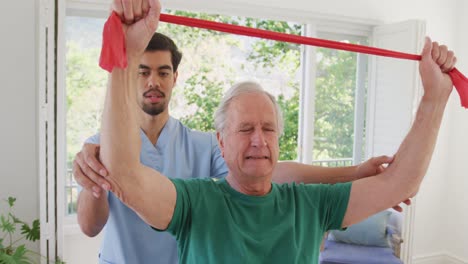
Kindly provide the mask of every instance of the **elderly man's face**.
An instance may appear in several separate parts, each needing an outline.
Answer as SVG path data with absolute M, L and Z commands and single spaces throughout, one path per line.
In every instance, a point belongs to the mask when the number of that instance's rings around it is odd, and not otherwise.
M 234 176 L 251 177 L 259 178 L 264 177 L 271 177 L 273 169 L 277 162 L 279 153 L 278 138 L 278 127 L 275 109 L 273 104 L 267 95 L 258 93 L 246 93 L 235 98 L 230 105 L 228 111 L 224 135 L 220 140 L 221 151 L 230 171 Z

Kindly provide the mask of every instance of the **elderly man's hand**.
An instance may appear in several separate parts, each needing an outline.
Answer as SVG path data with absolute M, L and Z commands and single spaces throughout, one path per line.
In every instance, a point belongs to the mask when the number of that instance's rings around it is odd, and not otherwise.
M 456 62 L 456 58 L 453 51 L 448 50 L 447 46 L 438 44 L 437 42 L 433 42 L 428 38 L 426 38 L 426 42 L 421 55 L 422 59 L 419 65 L 419 69 L 424 89 L 424 93 L 423 100 L 430 102 L 439 102 L 446 103 L 450 94 L 453 89 L 453 84 L 451 78 L 447 73 L 453 68 Z
M 123 27 L 126 38 L 126 50 L 129 61 L 136 57 L 137 58 L 142 55 L 147 45 L 158 26 L 161 7 L 159 0 L 113 0 L 111 9 L 118 14 L 123 23 Z

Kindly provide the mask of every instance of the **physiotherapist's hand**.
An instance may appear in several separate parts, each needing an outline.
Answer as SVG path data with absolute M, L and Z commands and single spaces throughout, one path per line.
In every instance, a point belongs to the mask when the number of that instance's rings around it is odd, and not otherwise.
M 99 145 L 95 144 L 84 144 L 81 151 L 77 153 L 73 162 L 73 174 L 75 179 L 79 185 L 91 192 L 98 199 L 104 192 L 104 191 L 109 189 L 110 184 L 104 178 L 108 173 L 107 171 L 99 160 Z
M 123 23 L 123 27 L 126 39 L 126 46 L 127 58 L 130 60 L 137 60 L 143 53 L 158 26 L 161 7 L 159 0 L 113 0 L 111 7 L 112 11 L 117 13 Z
M 378 157 L 373 157 L 366 161 L 360 164 L 356 167 L 356 171 L 355 175 L 356 179 L 359 179 L 371 176 L 374 176 L 378 174 L 383 172 L 388 164 L 390 164 L 393 160 L 393 155 L 392 157 L 388 156 L 380 156 Z
M 394 210 L 400 212 L 404 211 L 403 210 L 403 208 L 399 205 L 397 205 L 393 207 Z M 406 199 L 406 200 L 401 203 L 403 203 L 407 205 L 407 206 L 411 205 L 411 199 Z

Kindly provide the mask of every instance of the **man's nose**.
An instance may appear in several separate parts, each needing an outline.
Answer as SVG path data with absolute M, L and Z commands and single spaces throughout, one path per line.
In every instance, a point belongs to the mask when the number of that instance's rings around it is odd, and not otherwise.
M 150 89 L 153 88 L 159 88 L 160 86 L 160 81 L 157 75 L 158 74 L 151 74 L 149 78 L 148 79 L 148 85 Z
M 252 135 L 251 140 L 251 142 L 252 146 L 257 147 L 261 147 L 266 146 L 266 142 L 264 133 L 261 129 L 256 129 Z

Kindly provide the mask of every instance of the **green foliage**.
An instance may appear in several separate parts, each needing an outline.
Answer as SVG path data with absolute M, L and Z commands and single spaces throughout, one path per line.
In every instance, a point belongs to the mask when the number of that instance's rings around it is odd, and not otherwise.
M 4 255 L 0 253 L 0 264 L 27 264 L 31 263 L 31 261 L 26 255 L 27 251 L 26 246 L 22 245 L 18 247 L 17 247 L 11 255 L 6 254 Z
M 8 199 L 4 200 L 8 206 L 7 213 L 0 214 L 0 264 L 26 264 L 35 263 L 33 260 L 32 255 L 40 255 L 33 251 L 27 249 L 24 242 L 29 241 L 34 242 L 40 239 L 40 223 L 38 219 L 34 220 L 31 225 L 21 220 L 12 213 L 16 198 L 10 197 Z M 16 232 L 20 226 L 21 234 L 18 238 Z M 65 263 L 59 260 L 53 263 L 62 264 Z
M 276 67 L 281 60 L 286 57 L 285 53 L 292 52 L 299 56 L 300 52 L 300 45 L 284 42 L 261 39 L 254 44 L 253 51 L 249 55 L 248 60 L 255 63 L 257 65 L 263 67 Z M 296 24 L 280 21 L 263 20 L 250 18 L 245 19 L 245 26 L 261 29 L 277 32 L 297 35 L 301 35 L 302 26 L 300 24 Z M 301 60 L 296 60 L 296 70 L 299 66 Z
M 10 197 L 9 197 L 7 201 L 10 207 L 13 207 L 16 200 L 16 198 Z
M 18 218 L 12 213 L 12 209 L 15 203 L 16 199 L 12 197 L 7 198 L 9 199 L 4 200 L 8 205 L 8 212 L 0 215 L 0 230 L 2 231 L 0 243 L 0 263 L 31 263 L 31 261 L 27 255 L 28 251 L 24 244 L 16 245 L 16 244 L 25 239 L 34 242 L 40 238 L 39 225 L 39 221 L 35 224 L 33 224 L 31 228 L 26 222 L 22 221 Z M 18 238 L 20 239 L 13 240 L 13 236 L 14 236 L 17 229 L 17 225 L 24 231 L 20 232 L 25 236 Z M 4 238 L 8 237 L 7 242 Z
M 80 150 L 83 143 L 88 137 L 98 132 L 100 125 L 103 106 L 105 89 L 107 80 L 106 75 L 99 67 L 97 61 L 99 50 L 98 48 L 84 48 L 73 42 L 67 42 L 67 68 L 66 83 L 67 91 L 66 95 L 67 103 L 67 115 L 66 119 L 67 125 L 67 160 L 71 163 L 76 153 Z
M 0 217 L 0 227 L 1 231 L 8 233 L 12 233 L 15 232 L 15 223 L 12 221 L 11 221 L 9 217 L 6 217 L 2 215 Z
M 39 220 L 37 219 L 33 221 L 32 226 L 33 227 L 29 227 L 27 224 L 23 224 L 21 227 L 21 234 L 26 235 L 26 239 L 27 239 L 31 241 L 35 241 L 40 238 L 40 227 Z
M 204 131 L 214 131 L 214 113 L 223 95 L 223 83 L 210 80 L 203 74 L 197 74 L 192 76 L 186 81 L 186 85 L 184 91 L 185 97 L 189 105 L 195 105 L 196 109 L 195 113 L 184 116 L 179 120 L 193 129 Z
M 356 54 L 347 52 L 320 48 L 318 52 L 321 58 L 317 67 L 316 94 L 314 155 L 314 159 L 319 159 L 342 158 L 352 157 L 353 151 L 354 117 L 354 100 L 355 86 L 356 60 Z
M 191 27 L 181 26 L 173 24 L 167 23 L 163 23 L 158 27 L 158 31 L 163 33 L 167 35 L 173 39 L 179 48 L 183 48 L 187 46 L 191 46 L 194 45 L 194 40 L 210 38 L 211 39 L 215 38 L 219 38 L 227 34 L 214 31 L 208 30 Z M 189 12 L 185 11 L 178 11 L 168 10 L 167 13 L 175 15 L 206 20 L 220 22 L 227 22 L 226 16 L 216 15 L 210 15 L 202 13 Z
M 298 126 L 299 114 L 299 90 L 295 88 L 295 92 L 293 98 L 287 99 L 282 95 L 278 96 L 278 103 L 282 109 L 284 121 L 284 131 L 279 143 L 280 147 L 280 153 L 279 160 L 295 160 L 297 157 Z

